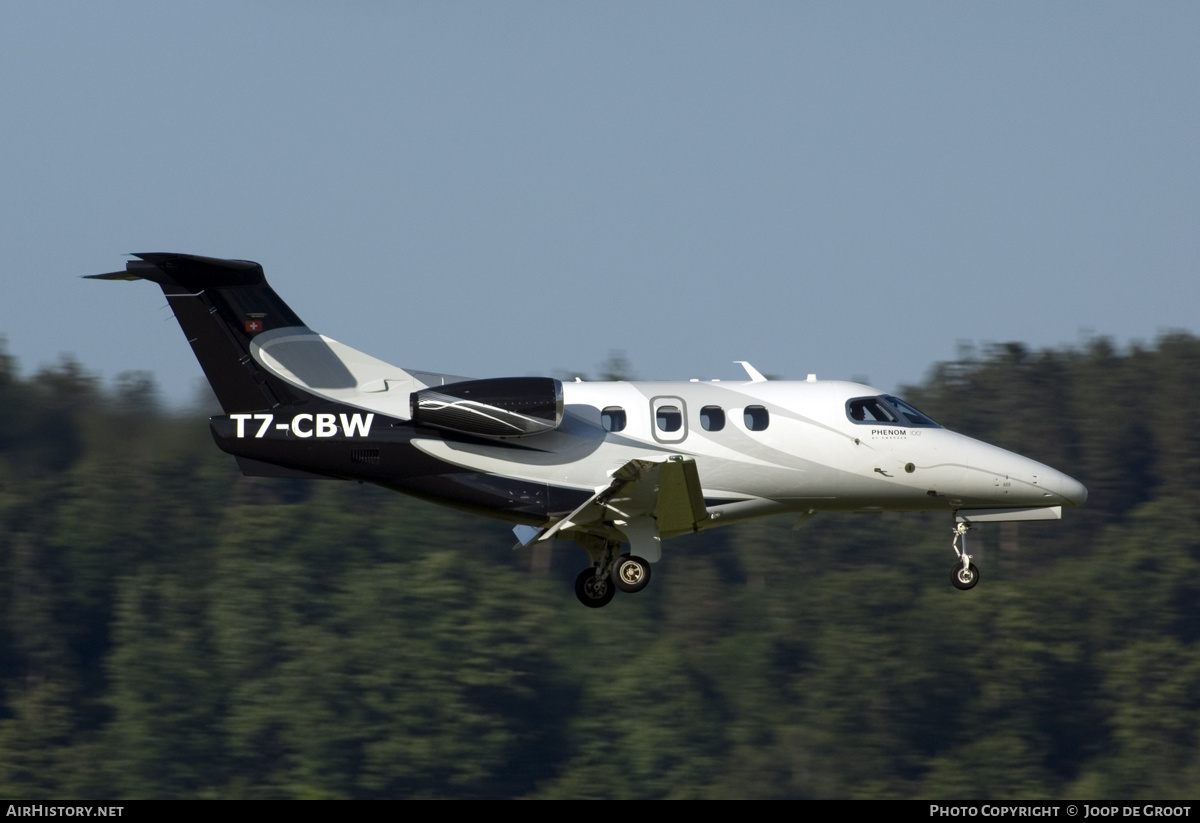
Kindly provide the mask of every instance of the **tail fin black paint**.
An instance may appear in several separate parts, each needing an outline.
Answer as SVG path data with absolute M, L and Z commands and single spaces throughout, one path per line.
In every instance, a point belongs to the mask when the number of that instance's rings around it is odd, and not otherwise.
M 90 276 L 94 279 L 117 280 L 149 280 L 159 284 L 226 414 L 274 408 L 319 399 L 263 370 L 250 354 L 250 340 L 263 331 L 288 327 L 303 327 L 303 322 L 269 286 L 260 265 L 251 261 L 221 259 L 174 253 L 144 253 L 128 263 L 125 271 Z

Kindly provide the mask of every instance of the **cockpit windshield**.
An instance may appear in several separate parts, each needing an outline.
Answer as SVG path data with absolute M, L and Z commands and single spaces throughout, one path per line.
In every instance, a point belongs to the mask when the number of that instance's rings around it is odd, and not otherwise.
M 847 415 L 855 423 L 864 424 L 918 427 L 940 427 L 937 423 L 906 402 L 894 396 L 886 395 L 875 397 L 854 398 L 847 402 Z

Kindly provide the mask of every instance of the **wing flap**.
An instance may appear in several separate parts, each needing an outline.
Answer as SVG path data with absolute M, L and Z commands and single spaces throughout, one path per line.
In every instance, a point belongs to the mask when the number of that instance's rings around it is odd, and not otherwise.
M 660 532 L 693 531 L 710 516 L 704 503 L 695 459 L 667 462 L 660 468 L 658 494 L 654 513 Z
M 694 531 L 709 517 L 703 498 L 695 459 L 674 455 L 664 460 L 632 459 L 612 473 L 612 481 L 568 515 L 555 523 L 539 537 L 538 541 L 551 539 L 562 532 L 582 530 L 599 523 L 612 523 L 618 527 L 643 517 L 653 517 L 657 523 L 657 531 L 666 533 Z

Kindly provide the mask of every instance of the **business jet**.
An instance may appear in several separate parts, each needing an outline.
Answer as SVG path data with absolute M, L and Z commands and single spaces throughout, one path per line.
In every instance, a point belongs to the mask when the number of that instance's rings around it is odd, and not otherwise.
M 565 382 L 549 377 L 474 379 L 396 367 L 310 330 L 270 286 L 259 263 L 171 253 L 136 254 L 123 271 L 90 276 L 102 280 L 147 280 L 160 285 L 225 413 L 209 419 L 214 439 L 247 476 L 356 479 L 514 524 L 518 548 L 553 539 L 573 539 L 591 561 L 576 579 L 576 596 L 593 609 L 608 604 L 617 592 L 634 593 L 646 588 L 665 539 L 770 515 L 793 514 L 802 520 L 820 512 L 945 511 L 952 521 L 952 584 L 962 591 L 976 586 L 980 572 L 965 548 L 967 530 L 981 522 L 1059 519 L 1063 507 L 1083 504 L 1088 492 L 1077 480 L 1038 462 L 947 430 L 898 397 L 862 384 L 828 380 L 770 381 L 744 360 L 745 380 L 669 382 Z

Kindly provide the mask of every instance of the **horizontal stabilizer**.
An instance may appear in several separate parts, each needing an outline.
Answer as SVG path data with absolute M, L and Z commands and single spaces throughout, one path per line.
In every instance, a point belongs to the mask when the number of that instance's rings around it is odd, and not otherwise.
M 141 253 L 133 255 L 139 259 L 127 263 L 125 271 L 86 276 L 90 279 L 111 280 L 134 280 L 145 279 L 166 287 L 173 284 L 193 292 L 209 288 L 228 288 L 242 286 L 257 286 L 265 283 L 265 276 L 261 265 L 252 261 L 215 258 L 175 253 Z

